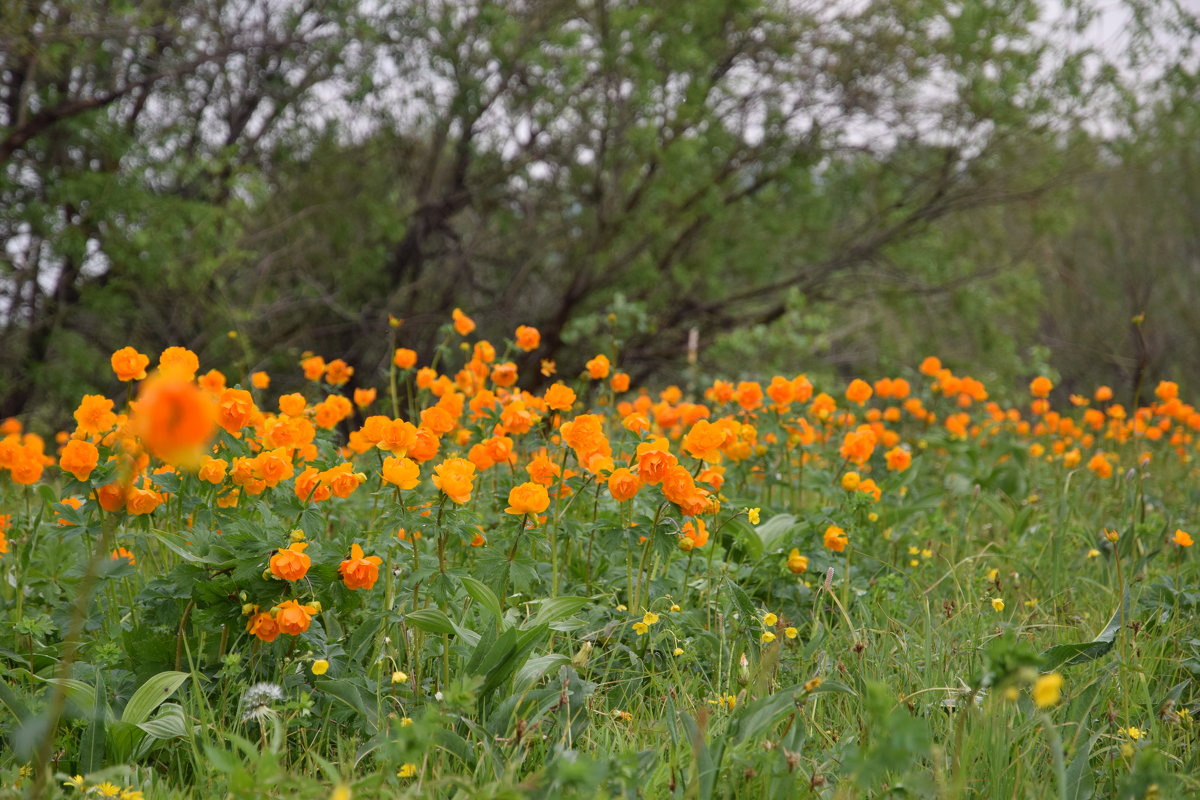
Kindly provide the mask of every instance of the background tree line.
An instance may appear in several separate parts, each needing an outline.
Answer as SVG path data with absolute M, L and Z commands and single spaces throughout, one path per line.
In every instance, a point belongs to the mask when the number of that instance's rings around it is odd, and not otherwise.
M 183 343 L 236 378 L 254 367 L 297 381 L 296 361 L 304 349 L 348 359 L 372 385 L 389 359 L 388 314 L 404 318 L 401 342 L 428 355 L 456 305 L 477 316 L 483 334 L 499 341 L 521 322 L 541 328 L 544 346 L 523 365 L 532 374 L 540 357 L 573 374 L 595 352 L 606 351 L 637 377 L 663 382 L 708 373 L 895 370 L 929 352 L 983 378 L 1014 378 L 1050 367 L 1073 389 L 1108 381 L 1126 393 L 1148 378 L 1200 379 L 1200 324 L 1192 313 L 1200 277 L 1196 15 L 1179 2 L 1129 0 L 1117 43 L 1088 36 L 1102 5 L 1095 0 L 882 0 L 832 5 L 821 0 L 413 0 L 384 4 L 344 0 L 199 0 L 8 2 L 0 15 L 0 414 L 61 413 L 82 390 L 109 385 L 107 354 L 128 343 L 148 351 Z M 685 345 L 692 328 L 700 333 L 699 365 L 688 368 Z

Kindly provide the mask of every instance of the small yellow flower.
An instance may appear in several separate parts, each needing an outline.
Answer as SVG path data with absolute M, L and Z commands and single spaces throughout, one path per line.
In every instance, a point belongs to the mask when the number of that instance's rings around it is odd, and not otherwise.
M 986 580 L 989 582 L 995 582 L 999 576 L 999 572 L 998 568 L 991 568 L 986 574 Z
M 776 625 L 778 621 L 778 618 L 776 614 L 769 612 L 764 615 L 762 619 L 762 624 L 767 627 L 772 627 Z
M 1004 690 L 1004 698 L 1009 701 L 1016 701 L 1020 693 L 1016 686 L 1011 686 Z
M 408 727 L 412 725 L 413 721 L 411 717 L 404 716 L 400 720 L 400 727 Z
M 74 788 L 82 791 L 85 787 L 85 782 L 82 775 L 76 775 L 63 783 L 64 786 Z
M 684 654 L 684 650 L 680 647 L 676 647 L 673 651 L 673 655 L 677 657 Z
M 919 560 L 914 558 L 915 559 L 910 559 L 909 564 L 910 567 L 915 567 L 919 566 L 920 562 Z
M 777 638 L 775 633 L 768 631 L 764 631 L 760 637 L 761 643 L 768 644 L 772 642 Z
M 990 601 L 994 611 L 999 612 L 1003 611 L 1005 607 L 1004 601 L 1000 598 L 994 598 Z
M 1145 734 L 1142 730 L 1136 727 L 1129 727 L 1125 732 L 1131 739 L 1135 740 L 1139 740 Z
M 814 677 L 806 682 L 803 686 L 804 691 L 810 693 L 812 692 L 821 685 L 822 681 L 821 677 Z
M 1095 548 L 1091 548 L 1086 552 L 1086 557 L 1090 559 L 1098 557 L 1101 554 L 1099 550 Z
M 1105 538 L 1110 542 L 1117 542 L 1119 538 L 1119 534 L 1116 530 L 1106 529 L 1104 531 Z
M 305 541 L 305 534 L 303 530 L 297 529 L 290 532 L 289 537 L 290 541 L 293 543 L 301 542 Z
M 405 672 L 397 670 L 392 673 L 391 680 L 392 684 L 398 684 L 408 682 L 408 676 Z
M 321 676 L 327 673 L 330 665 L 327 659 L 319 659 L 312 662 L 311 669 L 313 675 Z
M 623 612 L 627 610 L 627 608 L 625 604 L 618 604 L 615 608 L 615 610 L 619 612 Z
M 747 518 L 750 523 L 756 525 L 760 524 L 760 520 L 761 508 L 755 507 L 746 509 Z
M 630 712 L 622 710 L 615 710 L 611 713 L 613 717 L 624 722 L 631 722 L 633 717 Z
M 909 546 L 908 551 L 909 555 L 918 555 L 920 551 L 919 547 L 915 546 Z
M 1035 683 L 1032 691 L 1032 695 L 1035 705 L 1040 708 L 1052 706 L 1058 703 L 1061 697 L 1061 689 L 1063 682 L 1062 676 L 1057 673 L 1049 673 L 1039 677 Z
M 350 788 L 344 784 L 338 784 L 334 789 L 330 797 L 330 800 L 352 800 L 352 796 Z
M 110 782 L 106 781 L 93 787 L 93 790 L 96 796 L 107 798 L 117 798 L 121 795 L 122 788 Z
M 417 764 L 409 762 L 402 765 L 397 774 L 401 778 L 409 778 L 414 777 L 417 773 Z
M 875 512 L 870 512 L 868 515 L 868 520 L 871 522 L 877 522 L 880 516 Z
M 931 549 L 926 548 L 921 550 L 921 554 L 922 558 L 928 559 L 932 557 L 933 554 Z
M 788 639 L 793 639 L 797 638 L 798 634 L 798 630 L 794 626 L 790 626 L 785 629 L 784 634 Z
M 1035 608 L 1039 602 L 1037 598 L 1030 598 L 1023 603 L 1028 608 Z
M 656 613 L 647 611 L 642 618 L 642 622 L 647 626 L 653 625 L 659 621 L 659 617 Z
M 639 621 L 632 624 L 633 629 L 638 636 L 644 635 L 648 632 L 649 628 L 644 622 Z
M 121 792 L 120 796 L 120 800 L 144 800 L 144 793 L 140 790 L 126 789 Z M 349 800 L 348 794 L 345 800 Z
M 681 609 L 679 605 L 677 604 L 672 604 L 670 608 L 671 613 L 672 612 L 679 612 Z

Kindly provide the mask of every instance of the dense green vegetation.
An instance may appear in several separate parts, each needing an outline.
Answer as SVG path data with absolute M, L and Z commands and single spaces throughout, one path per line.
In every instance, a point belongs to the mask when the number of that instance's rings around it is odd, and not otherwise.
M 1195 377 L 1196 198 L 1196 16 L 1173 2 L 1042 4 L 1033 0 L 866 2 L 838 12 L 819 2 L 433 2 L 387 4 L 234 2 L 130 3 L 62 0 L 5 6 L 0 38 L 0 415 L 40 413 L 58 423 L 81 391 L 106 385 L 103 357 L 123 345 L 187 344 L 213 365 L 282 367 L 310 348 L 340 353 L 359 365 L 359 381 L 378 380 L 387 362 L 386 343 L 372 333 L 389 313 L 406 319 L 409 342 L 427 352 L 451 307 L 479 311 L 495 337 L 524 321 L 543 330 L 546 356 L 572 368 L 610 331 L 604 317 L 615 309 L 622 361 L 637 378 L 681 379 L 691 330 L 697 330 L 701 372 L 736 375 L 746 353 L 774 352 L 772 367 L 840 371 L 893 366 L 930 351 L 1008 382 L 1047 362 L 1071 385 L 1111 381 L 1128 398 L 1149 379 Z

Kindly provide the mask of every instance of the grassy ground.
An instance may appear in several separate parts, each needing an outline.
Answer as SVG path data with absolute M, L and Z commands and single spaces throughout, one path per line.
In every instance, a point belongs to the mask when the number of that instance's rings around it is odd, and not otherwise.
M 150 409 L 78 437 L 95 443 L 101 460 L 80 479 L 54 466 L 31 482 L 19 470 L 35 445 L 10 423 L 1 465 L 7 551 L 0 559 L 6 625 L 0 631 L 3 796 L 194 798 L 554 797 L 1059 797 L 1200 797 L 1195 722 L 1200 576 L 1185 531 L 1196 531 L 1195 413 L 1164 388 L 1140 416 L 1104 402 L 1007 410 L 955 390 L 961 378 L 929 368 L 912 378 L 912 396 L 848 400 L 838 386 L 832 411 L 795 381 L 786 407 L 721 385 L 700 402 L 722 430 L 705 440 L 699 407 L 671 394 L 640 401 L 597 380 L 572 383 L 582 397 L 559 412 L 487 383 L 469 387 L 451 426 L 411 487 L 395 485 L 366 418 L 380 405 L 389 420 L 439 402 L 398 368 L 374 405 L 328 426 L 327 389 L 315 380 L 297 415 L 273 414 L 274 398 L 258 389 L 243 426 L 218 386 L 199 390 L 217 399 L 217 451 L 228 468 L 213 482 L 199 463 L 158 471 Z M 680 472 L 620 503 L 610 474 L 624 464 L 646 479 L 655 471 L 645 450 L 661 434 Z M 454 453 L 476 460 L 467 500 L 439 474 Z M 304 418 L 313 435 L 282 445 L 288 469 L 272 473 L 280 421 Z M 276 557 L 297 542 L 310 562 L 293 581 Z M 545 477 L 546 507 L 511 490 Z M 287 600 L 306 607 L 303 632 L 286 631 Z M 599 433 L 560 425 L 584 412 L 591 404 Z M 130 486 L 157 494 L 155 508 L 144 512 Z M 485 386 L 498 394 L 495 408 L 473 408 Z M 374 569 L 353 560 L 352 545 L 379 559 Z M 375 580 L 352 589 L 354 569 Z

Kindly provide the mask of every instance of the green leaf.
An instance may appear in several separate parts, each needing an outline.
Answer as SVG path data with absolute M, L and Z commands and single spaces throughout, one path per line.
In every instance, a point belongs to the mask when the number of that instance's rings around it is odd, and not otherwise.
M 1044 669 L 1050 670 L 1095 660 L 1105 655 L 1112 649 L 1116 636 L 1129 612 L 1129 593 L 1126 588 L 1120 606 L 1103 630 L 1091 642 L 1062 644 L 1050 647 L 1041 654 Z
M 518 670 L 515 680 L 515 688 L 519 692 L 531 685 L 545 676 L 551 676 L 563 665 L 571 662 L 571 658 L 564 654 L 551 653 L 546 655 L 531 658 Z
M 435 608 L 413 610 L 405 615 L 405 620 L 416 627 L 427 632 L 445 634 L 452 634 L 456 631 L 454 624 L 445 613 Z
M 103 766 L 106 747 L 105 723 L 108 710 L 105 695 L 103 673 L 97 672 L 97 685 L 94 691 L 93 704 L 91 711 L 92 717 L 80 740 L 78 760 L 78 769 L 85 774 L 96 771 Z
M 172 671 L 164 671 L 148 679 L 132 696 L 122 712 L 121 720 L 136 725 L 146 722 L 155 709 L 171 696 L 189 677 L 188 673 Z
M 1089 800 L 1095 793 L 1095 778 L 1090 767 L 1091 750 L 1101 735 L 1096 733 L 1088 741 L 1085 746 L 1081 747 L 1073 759 L 1065 774 L 1065 784 L 1063 796 L 1066 800 Z
M 762 545 L 762 550 L 771 551 L 776 547 L 778 540 L 795 527 L 797 518 L 791 514 L 777 514 L 754 529 Z
M 462 576 L 461 578 L 464 588 L 474 601 L 482 606 L 487 610 L 499 621 L 502 617 L 502 613 L 498 597 L 486 584 L 470 576 Z
M 541 604 L 538 612 L 528 627 L 532 627 L 559 621 L 571 616 L 592 602 L 594 598 L 573 596 L 566 596 L 536 601 Z

